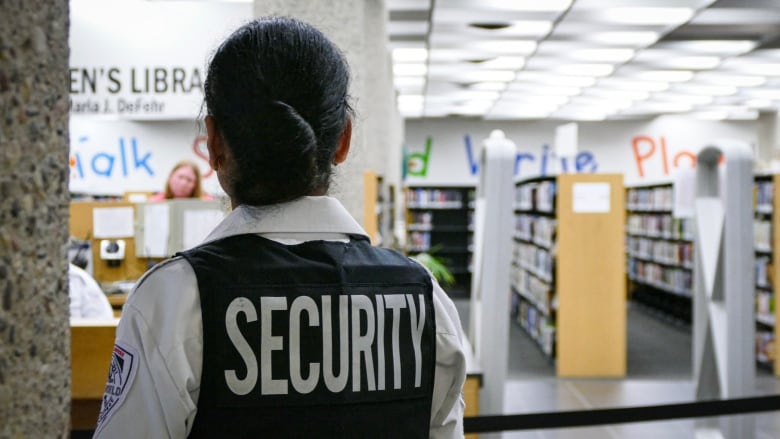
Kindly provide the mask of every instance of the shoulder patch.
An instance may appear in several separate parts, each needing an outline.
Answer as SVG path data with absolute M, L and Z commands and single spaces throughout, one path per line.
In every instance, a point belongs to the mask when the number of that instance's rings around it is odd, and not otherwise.
M 96 430 L 100 427 L 123 401 L 132 384 L 138 368 L 139 357 L 134 349 L 123 346 L 117 343 L 114 347 L 107 380 L 106 388 L 103 396 L 100 413 L 98 417 Z

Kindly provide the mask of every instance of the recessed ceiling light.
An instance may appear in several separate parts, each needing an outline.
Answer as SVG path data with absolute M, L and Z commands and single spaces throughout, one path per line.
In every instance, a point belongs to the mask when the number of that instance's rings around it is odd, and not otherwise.
M 660 44 L 661 47 L 696 53 L 706 54 L 734 56 L 746 53 L 754 49 L 758 43 L 750 40 L 688 40 L 684 41 L 676 41 L 664 42 Z
M 393 72 L 395 76 L 424 76 L 427 72 L 427 65 L 420 63 L 397 63 L 393 65 Z
M 712 110 L 710 111 L 698 111 L 690 113 L 691 116 L 697 119 L 704 120 L 725 120 L 728 116 L 728 112 L 724 111 L 716 111 Z
M 518 55 L 530 55 L 536 48 L 537 43 L 535 41 L 527 40 L 483 40 L 469 43 L 466 44 L 467 47 L 483 51 L 487 53 L 497 54 Z
M 476 70 L 474 71 L 468 71 L 455 73 L 450 77 L 459 82 L 508 82 L 513 80 L 516 72 L 508 70 Z
M 421 87 L 425 85 L 425 78 L 422 76 L 399 76 L 393 78 L 394 85 L 402 87 L 407 86 L 411 87 L 414 86 L 419 86 Z
M 517 82 L 533 82 L 541 84 L 558 86 L 587 87 L 594 85 L 596 81 L 596 78 L 589 76 L 563 75 L 555 75 L 548 72 L 536 71 L 522 71 L 517 73 L 515 80 Z
M 413 62 L 423 62 L 427 60 L 428 56 L 428 50 L 423 48 L 397 48 L 392 50 L 392 55 L 393 61 L 398 63 Z
M 565 107 L 556 111 L 549 115 L 548 117 L 568 120 L 583 121 L 601 121 L 606 119 L 608 115 L 613 113 L 614 111 L 607 109 L 592 108 L 572 109 L 568 109 Z
M 424 101 L 424 97 L 421 95 L 399 95 L 397 98 L 398 103 L 404 105 L 422 105 Z
M 581 88 L 577 87 L 550 86 L 545 85 L 514 82 L 516 83 L 510 83 L 507 90 L 510 91 L 521 91 L 534 94 L 545 95 L 568 96 L 576 95 L 581 93 Z
M 693 79 L 693 81 L 716 85 L 731 85 L 739 87 L 757 87 L 767 82 L 767 78 L 762 76 L 733 74 L 718 72 L 704 72 L 696 75 Z
M 660 60 L 658 60 L 652 63 L 657 67 L 676 69 L 689 69 L 694 70 L 711 69 L 716 67 L 720 64 L 721 60 L 719 57 L 711 56 L 676 56 Z
M 676 84 L 672 89 L 672 91 L 678 91 L 683 93 L 698 94 L 713 96 L 727 96 L 736 94 L 738 90 L 737 87 L 725 85 L 688 84 Z
M 638 101 L 647 99 L 650 95 L 647 91 L 639 90 L 631 90 L 611 89 L 598 87 L 594 87 L 585 90 L 582 95 L 584 95 L 617 100 L 627 100 Z
M 480 67 L 488 69 L 510 69 L 514 70 L 519 69 L 523 67 L 525 63 L 525 58 L 517 56 L 500 56 L 495 58 L 484 61 L 479 63 Z
M 660 33 L 649 31 L 607 31 L 603 32 L 596 32 L 586 35 L 582 35 L 582 39 L 606 44 L 630 46 L 638 46 L 643 47 L 648 46 L 656 42 L 660 38 Z
M 761 99 L 780 100 L 780 89 L 770 89 L 757 88 L 753 89 L 744 89 L 740 91 L 740 94 L 749 98 L 754 99 Z
M 629 99 L 611 99 L 582 95 L 572 97 L 568 104 L 571 106 L 586 106 L 594 108 L 609 109 L 610 113 L 620 109 L 630 108 L 634 103 L 634 101 Z
M 712 95 L 704 95 L 690 94 L 666 92 L 661 92 L 652 94 L 652 99 L 661 101 L 685 103 L 693 105 L 705 105 L 711 103 L 714 99 Z
M 745 73 L 758 75 L 771 76 L 780 76 L 780 63 L 754 63 L 745 65 L 743 70 Z
M 510 105 L 527 105 L 529 104 L 535 106 L 552 106 L 556 107 L 566 103 L 571 99 L 567 96 L 557 95 L 543 95 L 529 94 L 525 92 L 509 92 L 503 93 L 497 104 Z
M 620 7 L 604 9 L 601 13 L 605 20 L 610 22 L 637 25 L 677 25 L 688 21 L 693 15 L 694 10 L 690 8 L 674 8 L 652 7 Z
M 480 82 L 476 83 L 468 84 L 466 85 L 470 90 L 491 91 L 503 91 L 507 86 L 507 82 Z
M 609 64 L 567 64 L 556 67 L 555 71 L 565 74 L 585 76 L 595 76 L 597 77 L 610 75 L 614 70 L 613 66 Z
M 574 59 L 585 61 L 615 63 L 621 63 L 629 60 L 635 55 L 635 50 L 624 48 L 600 48 L 596 49 L 584 49 L 572 51 L 568 56 Z
M 677 113 L 690 111 L 692 109 L 692 105 L 685 103 L 651 101 L 642 101 L 644 102 L 639 102 L 633 107 L 623 111 L 625 113 L 630 113 L 634 112 L 643 113 Z
M 636 73 L 636 77 L 640 79 L 652 81 L 673 82 L 684 82 L 690 80 L 694 75 L 692 71 L 678 70 L 653 70 Z
M 514 0 L 510 1 L 502 0 L 480 0 L 478 4 L 480 8 L 491 10 L 508 11 L 548 12 L 561 12 L 567 9 L 571 4 L 573 0 L 546 0 L 542 1 L 536 0 Z
M 599 80 L 598 85 L 610 88 L 614 88 L 619 90 L 638 91 L 652 92 L 653 91 L 662 91 L 668 89 L 670 85 L 665 81 L 658 81 L 640 80 L 616 77 L 610 77 Z
M 747 101 L 744 104 L 751 108 L 758 108 L 762 109 L 767 108 L 772 108 L 774 103 L 770 100 L 766 99 L 751 99 Z

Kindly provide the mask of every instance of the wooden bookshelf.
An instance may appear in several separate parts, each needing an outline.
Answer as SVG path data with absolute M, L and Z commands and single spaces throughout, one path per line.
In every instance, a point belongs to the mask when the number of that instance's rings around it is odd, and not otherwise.
M 565 174 L 556 176 L 516 181 L 515 217 L 517 226 L 512 274 L 512 287 L 516 319 L 556 365 L 558 375 L 564 377 L 618 377 L 626 374 L 626 295 L 623 268 L 625 263 L 623 227 L 625 216 L 622 174 Z
M 372 244 L 376 245 L 379 241 L 380 237 L 379 232 L 379 219 L 378 212 L 381 208 L 379 197 L 379 178 L 374 171 L 365 171 L 363 174 L 363 182 L 364 190 L 363 195 L 364 199 L 363 206 L 363 227 L 371 239 Z

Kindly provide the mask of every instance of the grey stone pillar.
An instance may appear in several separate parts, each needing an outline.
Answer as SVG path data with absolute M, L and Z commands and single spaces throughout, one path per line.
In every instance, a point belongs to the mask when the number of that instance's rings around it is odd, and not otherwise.
M 66 249 L 69 195 L 68 188 L 68 38 L 68 1 L 2 0 L 0 4 L 0 437 L 67 437 L 69 426 L 70 389 L 70 341 Z
M 345 54 L 352 70 L 352 83 L 350 92 L 357 115 L 353 123 L 353 133 L 351 151 L 347 162 L 337 168 L 331 194 L 339 198 L 358 221 L 363 222 L 363 171 L 371 169 L 384 176 L 387 172 L 390 146 L 393 121 L 392 112 L 395 108 L 390 61 L 388 51 L 386 27 L 387 15 L 383 0 L 254 0 L 255 16 L 282 15 L 294 17 L 310 23 L 326 34 Z

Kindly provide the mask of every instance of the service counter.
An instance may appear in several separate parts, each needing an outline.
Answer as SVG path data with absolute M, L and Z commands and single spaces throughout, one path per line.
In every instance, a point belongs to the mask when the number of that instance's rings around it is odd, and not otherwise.
M 71 430 L 91 430 L 95 428 L 101 402 L 104 392 L 107 378 L 115 339 L 116 329 L 119 319 L 70 319 L 71 331 Z

